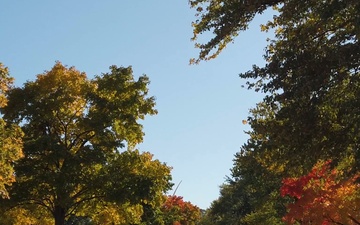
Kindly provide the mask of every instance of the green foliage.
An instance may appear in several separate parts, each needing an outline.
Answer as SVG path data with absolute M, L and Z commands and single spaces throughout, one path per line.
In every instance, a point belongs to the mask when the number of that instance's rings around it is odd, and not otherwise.
M 272 41 L 268 47 L 265 59 L 269 62 L 262 68 L 256 67 L 251 71 L 240 75 L 241 77 L 255 79 L 254 83 L 248 82 L 249 86 L 263 91 L 268 94 L 264 100 L 267 107 L 276 112 L 275 117 L 266 121 L 251 120 L 250 122 L 256 126 L 262 126 L 267 134 L 264 149 L 268 149 L 276 160 L 286 164 L 286 169 L 290 172 L 302 172 L 297 169 L 304 167 L 303 172 L 309 171 L 318 159 L 326 159 L 331 158 L 338 161 L 345 157 L 356 154 L 359 144 L 359 108 L 354 106 L 359 104 L 360 85 L 359 66 L 359 47 L 357 22 L 359 18 L 360 3 L 356 1 L 333 1 L 329 4 L 321 1 L 310 1 L 306 3 L 297 1 L 292 1 L 279 8 L 279 16 L 267 25 L 276 29 L 276 40 Z
M 268 170 L 259 163 L 255 156 L 253 151 L 244 152 L 249 145 L 243 145 L 241 152 L 237 153 L 234 162 L 234 166 L 232 169 L 231 178 L 228 178 L 227 182 L 221 186 L 219 198 L 213 202 L 202 220 L 203 224 L 226 225 L 234 225 L 281 224 L 281 219 L 282 215 L 285 211 L 283 204 L 284 200 L 280 198 L 279 191 L 281 179 L 279 175 Z
M 39 206 L 35 205 L 26 205 L 17 207 L 14 208 L 6 209 L 6 207 L 1 209 L 6 211 L 0 211 L 0 225 L 53 225 L 54 223 L 54 219 L 53 219 L 51 214 L 43 208 Z
M 66 221 L 65 225 L 92 225 L 94 224 L 89 217 L 77 216 L 70 216 L 68 220 Z
M 22 148 L 22 137 L 23 133 L 19 127 L 11 123 L 7 123 L 0 117 L 0 198 L 8 198 L 8 192 L 6 186 L 10 185 L 15 181 L 13 165 L 14 162 L 22 157 L 23 155 L 21 148 Z M 9 74 L 7 67 L 4 67 L 2 63 L 0 63 L 0 108 L 5 107 L 7 104 L 6 94 L 11 86 L 13 79 Z
M 193 63 L 214 58 L 240 31 L 244 31 L 255 16 L 270 7 L 277 11 L 272 20 L 261 26 L 263 31 L 275 30 L 275 39 L 269 41 L 264 57 L 266 64 L 262 67 L 254 65 L 252 69 L 239 76 L 248 80 L 248 88 L 263 92 L 267 95 L 252 111 L 248 121 L 252 130 L 248 132 L 250 139 L 236 156 L 231 181 L 228 185 L 229 194 L 222 191 L 219 201 L 230 196 L 237 196 L 220 205 L 232 205 L 237 202 L 241 205 L 236 212 L 246 209 L 245 214 L 232 216 L 234 221 L 226 224 L 278 224 L 285 211 L 282 206 L 289 199 L 280 199 L 278 191 L 281 184 L 281 178 L 305 175 L 320 160 L 331 160 L 340 167 L 350 167 L 353 173 L 359 170 L 360 139 L 360 101 L 360 45 L 359 40 L 360 2 L 356 0 L 328 0 L 324 1 L 314 0 L 301 1 L 297 0 L 225 1 L 195 0 L 190 2 L 192 7 L 197 8 L 199 19 L 193 24 L 195 37 L 210 30 L 215 35 L 207 44 L 197 45 L 200 49 L 200 55 Z M 227 211 L 224 206 L 224 212 L 217 212 L 213 205 L 207 214 L 220 219 L 215 224 L 231 220 L 232 206 Z M 251 196 L 247 206 L 243 205 L 244 199 L 249 199 L 248 195 Z M 251 171 L 255 176 L 246 175 L 245 171 Z M 252 164 L 245 162 L 247 157 Z
M 9 89 L 13 81 L 13 79 L 9 74 L 8 68 L 6 67 L 1 63 L 0 64 L 0 107 L 4 107 L 7 104 L 6 93 Z
M 197 59 L 191 59 L 189 63 L 198 63 L 203 60 L 209 60 L 217 57 L 227 45 L 232 42 L 239 32 L 247 30 L 249 24 L 257 14 L 263 13 L 268 7 L 274 6 L 285 1 L 281 0 L 259 0 L 251 2 L 245 1 L 206 0 L 189 0 L 191 7 L 196 9 L 198 19 L 192 23 L 194 36 L 191 40 L 196 41 L 199 36 L 207 32 L 213 32 L 213 37 L 206 43 L 195 42 L 195 47 L 201 49 Z
M 87 79 L 85 74 L 78 71 L 73 67 L 68 68 L 57 62 L 51 70 L 37 76 L 35 81 L 26 82 L 22 88 L 11 88 L 8 93 L 8 105 L 1 110 L 6 121 L 12 123 L 20 123 L 25 134 L 23 150 L 25 157 L 18 162 L 15 167 L 17 182 L 8 190 L 12 199 L 1 203 L 12 207 L 26 204 L 40 206 L 54 216 L 56 225 L 64 224 L 66 219 L 72 215 L 90 217 L 89 213 L 112 204 L 119 206 L 126 204 L 133 206 L 140 204 L 159 205 L 162 199 L 163 193 L 171 187 L 170 178 L 170 168 L 157 160 L 153 160 L 151 153 L 141 153 L 136 150 L 130 150 L 138 143 L 142 141 L 142 125 L 137 122 L 147 115 L 156 114 L 154 97 L 147 97 L 149 80 L 145 75 L 134 80 L 131 68 L 118 67 L 114 66 L 110 67 L 110 72 L 97 76 L 92 80 Z M 119 150 L 126 145 L 130 148 L 126 151 Z

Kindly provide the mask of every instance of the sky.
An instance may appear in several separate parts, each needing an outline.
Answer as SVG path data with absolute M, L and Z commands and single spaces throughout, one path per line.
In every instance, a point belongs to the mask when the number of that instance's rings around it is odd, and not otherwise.
M 0 0 L 0 61 L 9 68 L 11 74 L 15 79 L 15 85 L 20 86 L 28 80 L 34 80 L 38 74 L 51 69 L 57 60 L 68 66 L 74 66 L 79 70 L 85 72 L 89 78 L 108 72 L 111 65 L 124 66 L 132 66 L 135 76 L 146 74 L 150 79 L 149 94 L 156 97 L 156 109 L 160 112 L 155 116 L 148 117 L 142 122 L 145 134 L 144 142 L 137 146 L 139 150 L 152 152 L 155 158 L 171 166 L 174 188 L 181 182 L 175 194 L 205 210 L 219 195 L 219 187 L 230 174 L 230 169 L 233 165 L 234 155 L 246 141 L 248 137 L 244 132 L 250 128 L 241 122 L 249 116 L 249 109 L 262 99 L 262 95 L 241 87 L 246 81 L 239 78 L 239 73 L 250 70 L 253 64 L 264 65 L 263 57 L 267 34 L 260 32 L 260 24 L 265 22 L 273 16 L 269 12 L 255 19 L 248 30 L 236 38 L 234 44 L 230 44 L 219 57 L 214 60 L 196 65 L 189 65 L 189 59 L 197 56 L 198 51 L 190 40 L 192 33 L 191 22 L 195 20 L 195 11 L 190 8 L 187 0 L 107 0 L 97 1 L 93 0 L 61 1 L 37 0 L 33 1 L 19 0 Z M 211 36 L 205 35 L 204 40 Z

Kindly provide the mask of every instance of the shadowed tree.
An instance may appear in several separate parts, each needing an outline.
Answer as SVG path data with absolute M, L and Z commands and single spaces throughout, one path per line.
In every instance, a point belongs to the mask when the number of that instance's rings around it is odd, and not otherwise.
M 246 30 L 253 18 L 268 9 L 274 11 L 273 18 L 261 26 L 262 31 L 274 32 L 274 39 L 270 40 L 264 54 L 265 66 L 254 65 L 252 69 L 239 75 L 247 81 L 248 88 L 266 93 L 264 99 L 251 112 L 248 122 L 252 130 L 248 132 L 250 138 L 242 150 L 243 154 L 236 154 L 234 170 L 247 170 L 257 164 L 259 172 L 265 169 L 268 174 L 273 174 L 273 179 L 265 179 L 262 185 L 254 186 L 250 193 L 262 193 L 264 186 L 272 187 L 275 194 L 281 183 L 281 177 L 297 177 L 308 173 L 319 160 L 332 160 L 334 164 L 346 168 L 351 168 L 352 173 L 359 171 L 360 143 L 360 77 L 360 0 L 308 0 L 304 1 L 294 0 L 225 1 L 221 0 L 190 0 L 191 7 L 197 9 L 197 20 L 193 22 L 194 40 L 205 33 L 212 33 L 210 40 L 195 45 L 200 49 L 199 56 L 191 62 L 198 63 L 202 60 L 209 60 L 216 57 L 237 35 Z M 241 217 L 239 224 L 260 224 L 256 219 L 264 212 L 259 201 L 253 201 L 249 207 L 250 212 Z M 233 174 L 234 186 L 245 183 L 251 184 L 251 178 L 240 174 Z M 243 161 L 244 155 L 251 155 L 257 163 L 250 165 Z M 282 205 L 277 192 L 276 196 L 270 205 Z M 273 215 L 281 216 L 282 211 L 280 206 Z M 217 214 L 220 221 L 229 220 Z M 270 221 L 265 224 L 278 224 L 278 221 Z M 239 190 L 234 187 L 227 190 Z M 241 196 L 239 203 L 245 197 Z

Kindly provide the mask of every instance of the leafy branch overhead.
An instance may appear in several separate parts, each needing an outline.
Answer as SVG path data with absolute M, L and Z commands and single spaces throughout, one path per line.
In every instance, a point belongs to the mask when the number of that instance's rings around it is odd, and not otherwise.
M 192 23 L 194 36 L 192 38 L 195 43 L 195 47 L 200 50 L 199 56 L 190 60 L 191 64 L 196 63 L 196 64 L 203 60 L 208 60 L 216 58 L 227 45 L 228 44 L 234 41 L 234 39 L 240 32 L 248 29 L 250 23 L 257 14 L 261 14 L 268 8 L 283 2 L 283 0 L 269 0 L 249 1 L 251 0 L 241 1 L 207 0 L 189 0 L 190 6 L 197 11 L 196 15 L 197 19 Z M 197 41 L 198 37 L 208 32 L 212 32 L 213 36 L 207 43 L 198 43 Z
M 359 40 L 360 2 L 355 0 L 341 1 L 337 0 L 325 1 L 312 0 L 302 1 L 297 0 L 279 1 L 264 0 L 260 1 L 215 1 L 199 0 L 190 2 L 191 6 L 199 8 L 198 20 L 194 24 L 195 37 L 208 30 L 214 29 L 214 37 L 207 44 L 200 48 L 201 52 L 198 60 L 205 59 L 208 55 L 207 51 L 215 47 L 220 43 L 226 43 L 228 37 L 233 38 L 238 32 L 246 29 L 248 24 L 255 16 L 272 6 L 276 12 L 272 20 L 265 24 L 263 29 L 275 28 L 275 38 L 267 46 L 264 56 L 267 63 L 262 67 L 254 65 L 252 69 L 239 75 L 247 81 L 248 87 L 265 93 L 264 101 L 251 111 L 253 115 L 249 117 L 248 122 L 253 129 L 250 133 L 252 139 L 261 139 L 261 150 L 268 153 L 268 157 L 259 157 L 263 164 L 272 167 L 272 159 L 283 166 L 282 170 L 290 171 L 305 166 L 308 171 L 320 159 L 342 157 L 346 154 L 354 155 L 359 145 L 359 111 L 360 81 L 359 77 L 360 65 L 360 45 Z M 219 31 L 232 30 L 224 35 Z M 297 159 L 290 160 L 295 154 Z M 315 156 L 309 159 L 309 155 Z

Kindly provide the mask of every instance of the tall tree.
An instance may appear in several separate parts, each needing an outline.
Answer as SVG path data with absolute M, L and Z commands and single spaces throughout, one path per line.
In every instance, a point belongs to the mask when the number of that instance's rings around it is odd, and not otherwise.
M 191 62 L 196 63 L 214 58 L 242 31 L 245 31 L 255 16 L 270 8 L 275 9 L 273 19 L 262 25 L 262 31 L 275 31 L 275 38 L 269 42 L 264 55 L 267 64 L 261 67 L 255 65 L 248 72 L 240 74 L 241 78 L 248 79 L 248 87 L 266 93 L 264 100 L 252 110 L 248 121 L 252 128 L 245 152 L 250 152 L 259 164 L 268 171 L 282 177 L 291 177 L 307 174 L 318 160 L 332 160 L 334 164 L 352 168 L 353 173 L 360 169 L 360 107 L 360 67 L 360 2 L 356 0 L 285 0 L 234 1 L 216 0 L 190 0 L 191 6 L 197 9 L 198 20 L 193 23 L 194 31 L 194 40 L 200 35 L 208 31 L 213 32 L 212 38 L 204 44 L 199 43 L 195 44 L 200 50 L 199 57 Z M 243 169 L 248 167 L 247 163 L 240 165 L 236 165 L 233 169 Z M 260 213 L 255 204 L 251 208 L 253 214 Z M 245 177 L 240 176 L 238 182 L 244 182 Z M 254 190 L 261 190 L 260 186 Z M 242 157 L 237 155 L 236 160 Z
M 5 119 L 10 122 L 20 124 L 25 134 L 24 139 L 24 156 L 15 167 L 17 183 L 10 188 L 11 200 L 2 202 L 3 205 L 25 207 L 29 205 L 37 205 L 48 211 L 53 216 L 56 225 L 63 225 L 70 215 L 87 215 L 92 207 L 107 207 L 105 203 L 118 205 L 127 204 L 134 205 L 139 204 L 156 205 L 162 202 L 163 193 L 171 187 L 170 178 L 170 168 L 158 161 L 152 159 L 152 155 L 148 153 L 142 154 L 132 148 L 141 141 L 143 136 L 142 125 L 137 122 L 147 115 L 156 114 L 154 97 L 147 97 L 149 80 L 145 75 L 134 80 L 131 67 L 126 68 L 122 67 L 110 66 L 110 73 L 105 73 L 91 80 L 87 79 L 86 74 L 78 71 L 73 67 L 68 68 L 57 62 L 51 70 L 37 76 L 36 81 L 29 81 L 21 88 L 12 88 L 8 94 L 8 105 L 2 109 Z M 127 144 L 129 151 L 120 151 Z
M 6 186 L 10 186 L 15 180 L 13 166 L 15 161 L 23 156 L 22 151 L 22 134 L 21 129 L 17 126 L 13 124 L 7 123 L 0 117 L 0 198 L 9 198 Z M 0 64 L 0 108 L 6 107 L 7 103 L 6 93 L 12 85 L 13 79 L 9 74 L 8 68 L 1 63 Z
M 240 75 L 242 78 L 254 80 L 248 82 L 249 87 L 267 94 L 264 100 L 265 108 L 271 108 L 276 114 L 272 120 L 262 121 L 249 121 L 253 126 L 264 130 L 264 148 L 271 152 L 279 160 L 296 169 L 303 164 L 309 154 L 313 155 L 305 167 L 309 171 L 319 158 L 340 158 L 351 155 L 358 155 L 360 131 L 359 103 L 360 87 L 360 45 L 359 40 L 360 2 L 355 0 L 330 0 L 326 1 L 310 0 L 270 1 L 266 0 L 250 3 L 246 1 L 216 1 L 197 0 L 190 1 L 193 7 L 200 7 L 199 20 L 194 23 L 194 34 L 198 35 L 210 29 L 214 29 L 215 37 L 206 44 L 200 46 L 201 51 L 199 60 L 203 59 L 202 54 L 209 55 L 207 50 L 219 47 L 222 42 L 227 43 L 228 38 L 234 38 L 240 30 L 245 30 L 255 15 L 261 13 L 271 5 L 278 11 L 273 20 L 262 26 L 264 30 L 275 29 L 275 38 L 267 47 L 264 57 L 267 62 L 264 67 L 253 66 L 253 69 Z M 297 156 L 292 160 L 288 161 L 290 156 Z M 207 5 L 206 9 L 202 9 L 201 5 Z M 213 42 L 214 38 L 221 42 Z

